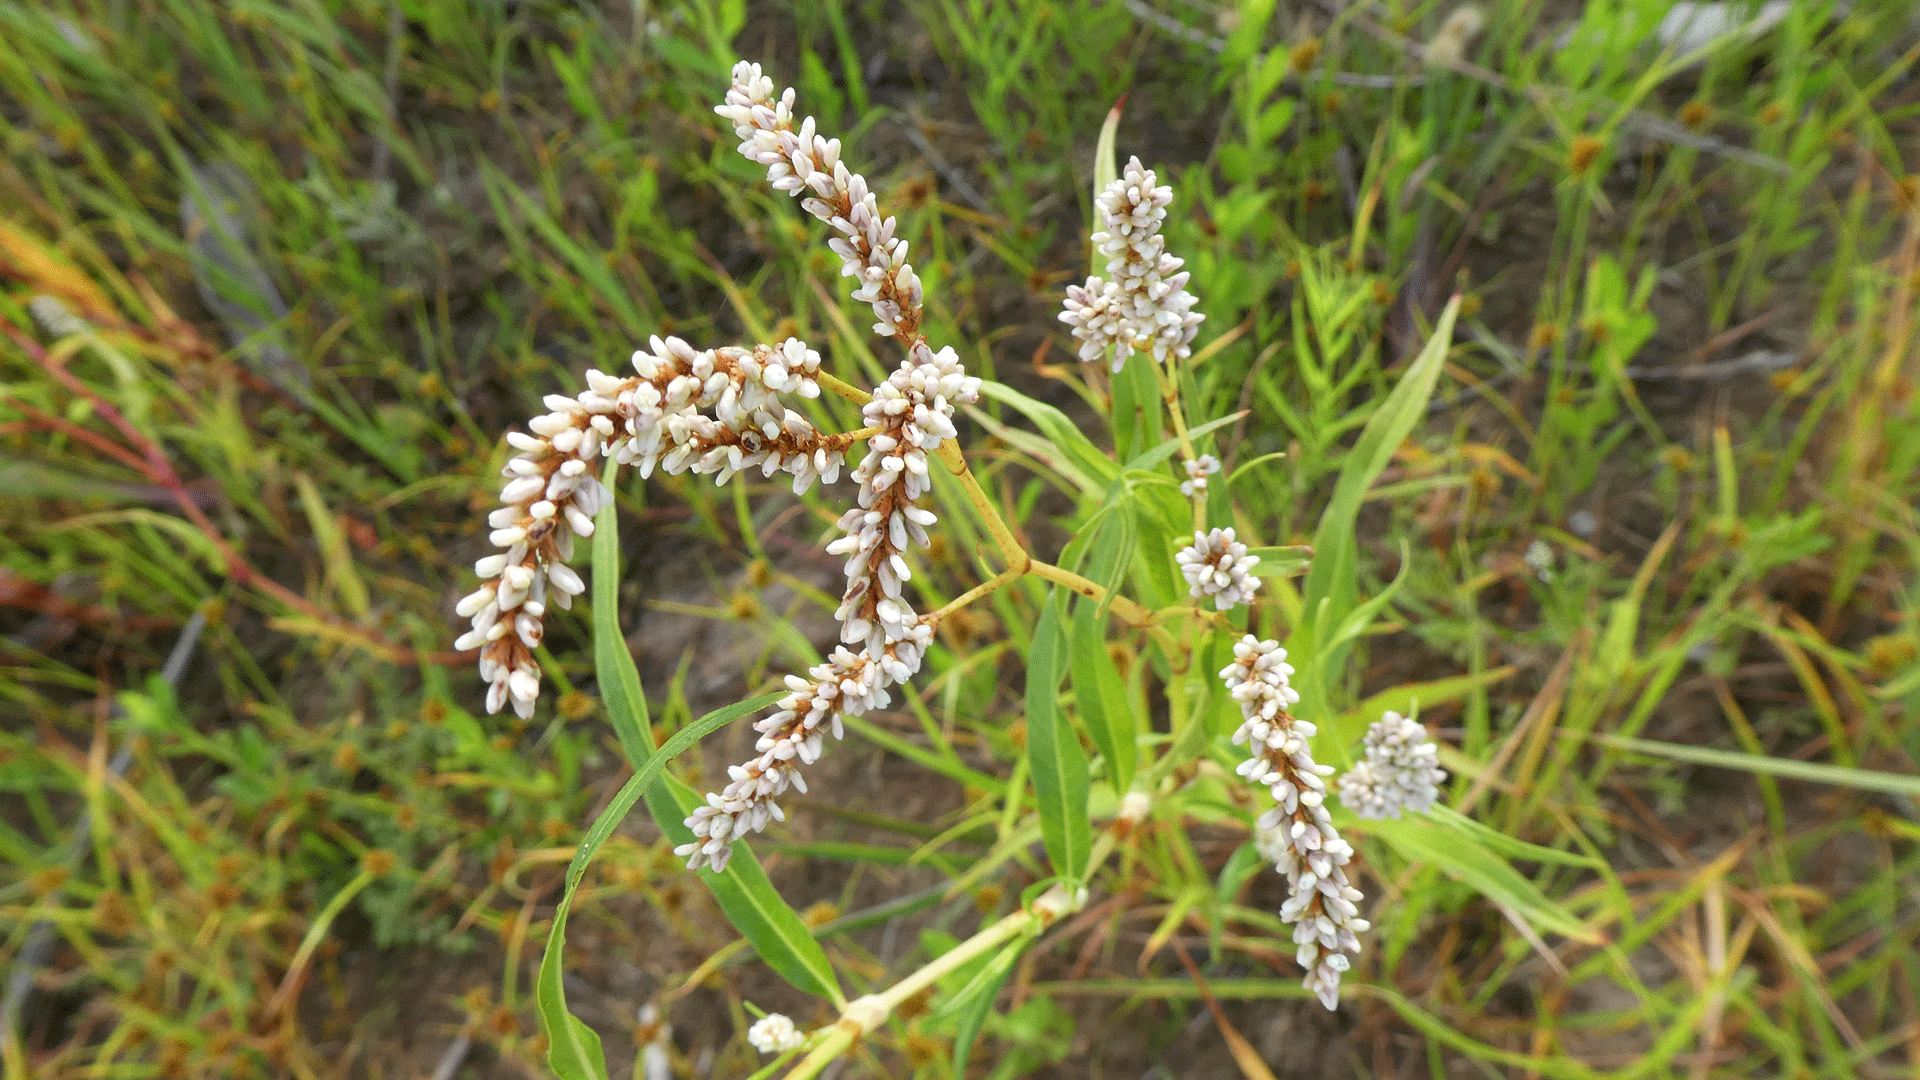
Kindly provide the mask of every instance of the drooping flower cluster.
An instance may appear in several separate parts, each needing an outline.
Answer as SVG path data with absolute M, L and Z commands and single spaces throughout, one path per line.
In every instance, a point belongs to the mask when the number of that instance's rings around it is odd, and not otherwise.
M 913 546 L 926 547 L 936 515 L 918 504 L 930 486 L 930 454 L 955 435 L 954 407 L 978 400 L 980 379 L 968 376 L 951 347 L 934 351 L 919 332 L 921 291 L 891 217 L 882 219 L 864 179 L 839 161 L 839 142 L 818 136 L 809 117 L 794 131 L 792 89 L 774 95 L 772 82 L 755 64 L 737 64 L 726 102 L 715 110 L 734 122 L 743 156 L 765 165 L 776 190 L 813 192 L 802 205 L 843 235 L 831 241 L 846 274 L 861 281 L 853 296 L 873 306 L 877 333 L 901 339 L 908 356 L 863 406 L 869 449 L 854 473 L 859 502 L 837 521 L 843 535 L 828 545 L 828 553 L 846 556 L 847 585 L 838 611 L 843 646 L 804 678 L 788 677 L 789 691 L 772 714 L 754 724 L 760 734 L 753 759 L 729 769 L 729 783 L 686 819 L 696 839 L 675 849 L 694 868 L 725 869 L 734 840 L 784 816 L 774 800 L 791 786 L 806 791 L 798 768 L 818 758 L 826 732 L 841 737 L 841 717 L 889 705 L 888 688 L 916 674 L 934 629 L 916 614 L 901 588 L 911 575 L 904 555 Z
M 1181 483 L 1180 490 L 1184 496 L 1191 498 L 1206 491 L 1208 487 L 1208 477 L 1218 472 L 1221 467 L 1220 460 L 1209 454 L 1201 454 L 1195 460 L 1184 462 L 1184 470 L 1189 479 Z
M 950 348 L 935 354 L 920 342 L 862 409 L 867 426 L 879 428 L 853 477 L 860 486 L 857 506 L 848 510 L 837 523 L 845 535 L 828 545 L 828 553 L 847 556 L 848 585 L 837 613 L 844 645 L 805 678 L 788 677 L 789 691 L 772 714 L 757 723 L 756 758 L 729 769 L 729 783 L 686 819 L 697 840 L 675 848 L 691 868 L 725 869 L 734 839 L 784 817 L 774 800 L 791 786 L 806 791 L 798 767 L 818 759 L 825 731 L 841 738 L 843 715 L 858 715 L 890 703 L 887 688 L 916 674 L 934 628 L 918 618 L 900 587 L 911 577 L 904 556 L 910 545 L 926 548 L 935 514 L 916 504 L 929 485 L 929 453 L 954 434 L 953 404 L 978 400 L 979 380 L 966 375 Z
M 1132 351 L 1150 352 L 1157 361 L 1186 358 L 1203 314 L 1191 310 L 1196 300 L 1185 288 L 1189 275 L 1180 269 L 1184 261 L 1167 253 L 1159 231 L 1172 198 L 1171 186 L 1156 186 L 1156 174 L 1131 157 L 1124 173 L 1101 192 L 1096 201 L 1102 227 L 1090 236 L 1098 252 L 1107 257 L 1107 279 L 1091 275 L 1083 286 L 1069 286 L 1060 319 L 1072 326 L 1082 361 L 1096 360 L 1113 347 L 1112 370 L 1119 373 Z
M 593 459 L 606 453 L 622 464 L 637 463 L 644 476 L 657 466 L 670 473 L 712 474 L 721 482 L 748 468 L 791 474 L 796 492 L 804 490 L 817 475 L 833 481 L 841 466 L 849 437 L 820 435 L 804 417 L 780 404 L 779 394 L 816 397 L 820 355 L 795 338 L 778 345 L 699 351 L 678 338 L 653 338 L 649 349 L 632 354 L 636 377 L 618 378 L 592 369 L 586 374 L 589 389 L 572 398 L 548 395 L 548 411 L 506 438 L 519 452 L 503 469 L 502 505 L 490 515 L 491 542 L 502 550 L 475 563 L 483 585 L 458 603 L 458 615 L 472 619 L 472 628 L 455 642 L 456 649 L 481 648 L 480 674 L 490 685 L 487 709 L 497 713 L 509 700 L 520 717 L 530 716 L 540 688 L 540 669 L 531 652 L 541 642 L 547 602 L 567 608 L 586 584 L 568 565 L 575 536 L 591 536 L 594 516 L 609 496 L 590 470 Z
M 790 1018 L 780 1013 L 770 1013 L 756 1021 L 749 1029 L 747 1037 L 750 1045 L 763 1054 L 782 1053 L 799 1048 L 805 1041 L 805 1035 L 798 1030 Z
M 922 306 L 922 288 L 907 260 L 908 242 L 895 237 L 895 218 L 882 218 L 864 176 L 850 171 L 840 159 L 840 140 L 821 137 L 811 116 L 794 128 L 795 91 L 788 87 L 775 96 L 773 80 L 762 73 L 760 65 L 742 61 L 732 69 L 732 85 L 716 113 L 733 122 L 741 155 L 766 167 L 773 188 L 794 194 L 812 192 L 802 200 L 802 208 L 840 233 L 829 245 L 843 260 L 842 275 L 857 279 L 854 298 L 870 305 L 876 317 L 874 332 L 909 342 L 917 338 Z
M 1249 554 L 1246 545 L 1237 541 L 1234 529 L 1228 528 L 1194 533 L 1194 543 L 1178 552 L 1175 557 L 1190 587 L 1190 596 L 1197 599 L 1212 596 L 1218 610 L 1226 610 L 1241 603 L 1250 603 L 1261 583 L 1251 570 L 1260 561 L 1259 557 Z
M 1308 972 L 1303 984 L 1330 1010 L 1337 1006 L 1340 978 L 1360 949 L 1357 935 L 1371 926 L 1357 911 L 1363 894 L 1349 883 L 1344 869 L 1354 851 L 1336 832 L 1325 805 L 1325 777 L 1334 771 L 1313 761 L 1307 743 L 1316 732 L 1314 725 L 1294 718 L 1288 709 L 1300 699 L 1288 680 L 1293 672 L 1279 643 L 1247 635 L 1234 647 L 1235 661 L 1219 673 L 1245 718 L 1232 741 L 1249 745 L 1250 757 L 1236 770 L 1250 783 L 1265 786 L 1279 804 L 1256 821 L 1259 847 L 1288 879 L 1290 896 L 1278 912 L 1283 921 L 1294 926 L 1297 962 Z
M 1394 711 L 1386 711 L 1381 720 L 1370 725 L 1364 740 L 1364 758 L 1339 779 L 1340 802 L 1364 819 L 1399 818 L 1404 810 L 1421 811 L 1431 807 L 1439 798 L 1438 786 L 1448 775 L 1437 765 L 1437 747 L 1429 738 L 1425 726 Z

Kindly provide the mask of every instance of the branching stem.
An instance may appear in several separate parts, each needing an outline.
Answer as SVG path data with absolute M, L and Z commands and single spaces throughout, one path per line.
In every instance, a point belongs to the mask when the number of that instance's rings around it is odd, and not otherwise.
M 934 625 L 953 612 L 995 591 L 1022 576 L 1023 572 L 1020 568 L 1009 567 L 990 579 L 972 588 L 936 610 L 922 617 L 920 621 Z
M 1089 896 L 1083 884 L 1062 881 L 1052 886 L 1029 906 L 990 925 L 882 993 L 867 995 L 849 1003 L 836 1023 L 788 1074 L 784 1080 L 810 1080 L 849 1048 L 855 1040 L 882 1025 L 895 1009 L 942 977 L 1020 937 L 1040 934 L 1060 919 L 1083 909 Z M 1096 839 L 1089 861 L 1089 874 L 1100 867 L 1118 845 L 1118 832 L 1105 829 Z
M 820 386 L 830 392 L 857 405 L 865 406 L 871 399 L 872 395 L 824 371 L 820 371 L 813 376 Z
M 1031 555 L 1013 534 L 990 498 L 973 475 L 955 440 L 947 440 L 937 447 L 935 453 L 962 485 L 968 499 L 987 527 L 1008 567 L 1025 573 L 1033 561 Z

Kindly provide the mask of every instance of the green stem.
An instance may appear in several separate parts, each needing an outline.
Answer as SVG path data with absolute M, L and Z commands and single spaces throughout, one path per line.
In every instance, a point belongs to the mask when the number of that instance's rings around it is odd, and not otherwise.
M 858 1039 L 883 1024 L 895 1009 L 949 973 L 1023 935 L 1039 934 L 1065 916 L 1075 914 L 1085 906 L 1089 894 L 1083 884 L 1062 881 L 1052 886 L 1029 906 L 985 928 L 881 994 L 864 996 L 848 1004 L 837 1022 L 783 1080 L 811 1080 Z M 1089 876 L 1102 865 L 1119 843 L 1122 829 L 1105 829 L 1097 837 L 1089 858 Z M 1129 830 L 1137 821 L 1128 821 Z
M 307 966 L 318 947 L 328 934 L 332 923 L 359 892 L 365 889 L 376 877 L 371 871 L 363 869 L 341 889 L 315 917 L 289 965 L 281 984 L 262 1012 L 262 1018 L 270 1018 L 289 1005 L 303 979 Z
M 934 625 L 951 613 L 993 592 L 1023 575 L 1023 571 L 1016 567 L 1009 567 L 987 581 L 976 586 L 952 600 L 935 611 L 922 617 L 922 621 Z
M 1180 444 L 1180 450 L 1183 460 L 1190 463 L 1198 459 L 1185 423 L 1178 387 L 1170 369 L 1177 362 L 1170 357 L 1165 368 L 1154 362 L 1153 367 L 1163 400 Z M 1194 525 L 1196 532 L 1205 531 L 1205 510 L 1206 494 L 1204 490 L 1197 493 L 1193 503 Z
M 1036 560 L 1030 560 L 1029 572 L 1043 579 L 1063 585 L 1097 602 L 1105 602 L 1109 596 L 1109 590 L 1103 586 L 1071 571 Z M 1155 629 L 1156 613 L 1123 596 L 1112 594 L 1110 607 L 1114 613 L 1136 628 Z
M 820 1042 L 787 1074 L 785 1080 L 809 1080 L 852 1045 L 854 1040 L 881 1026 L 897 1007 L 952 971 L 1024 934 L 1040 932 L 1063 916 L 1077 912 L 1086 902 L 1086 889 L 1063 882 L 1050 888 L 1029 907 L 1004 918 L 982 930 L 883 993 L 865 996 L 848 1004 L 841 1017 Z M 1095 848 L 1102 859 L 1113 846 L 1111 839 L 1103 834 L 1108 841 L 1105 851 Z
M 1014 536 L 990 498 L 973 475 L 956 440 L 945 440 L 936 449 L 936 454 L 959 481 L 969 501 L 986 525 L 1004 559 L 1011 568 L 1017 568 L 1024 574 L 1032 557 Z
M 1137 629 L 1143 629 L 1166 651 L 1169 658 L 1181 655 L 1179 643 L 1160 622 L 1160 615 L 1123 596 L 1113 593 L 1110 605 L 1112 612 Z M 1095 582 L 1056 566 L 1033 559 L 1028 570 L 1040 578 L 1064 585 L 1098 603 L 1109 597 L 1109 590 Z M 1182 667 L 1173 673 L 1177 674 L 1186 669 Z
M 1108 588 L 1070 571 L 1036 560 L 1016 538 L 992 501 L 973 475 L 956 441 L 947 439 L 936 450 L 936 454 L 959 481 L 969 501 L 987 527 L 1008 566 L 1008 570 L 986 584 L 997 589 L 1009 572 L 1016 577 L 1029 573 L 1068 587 L 1098 602 L 1107 602 Z M 1164 634 L 1154 626 L 1154 613 L 1128 598 L 1114 594 L 1110 604 L 1112 610 L 1130 625 Z M 972 590 L 961 599 L 969 601 L 975 597 Z
M 815 374 L 816 382 L 824 389 L 858 405 L 863 406 L 871 400 L 870 394 L 823 371 Z

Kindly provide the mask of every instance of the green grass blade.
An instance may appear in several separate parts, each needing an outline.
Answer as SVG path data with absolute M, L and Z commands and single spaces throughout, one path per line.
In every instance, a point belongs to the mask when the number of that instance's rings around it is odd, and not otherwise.
M 1589 944 L 1599 944 L 1601 938 L 1481 842 L 1480 833 L 1443 827 L 1423 818 L 1408 817 L 1364 822 L 1364 830 L 1385 840 L 1409 861 L 1433 865 L 1480 892 L 1483 896 L 1544 930 Z
M 1731 751 L 1683 745 L 1603 734 L 1589 736 L 1595 741 L 1616 748 L 1696 764 L 1767 775 L 1920 799 L 1920 777 Z
M 1585 867 L 1596 870 L 1605 864 L 1593 856 L 1549 848 L 1519 840 L 1445 806 L 1434 806 L 1424 813 L 1428 821 L 1470 837 L 1495 853 L 1505 858 Z
M 1339 475 L 1333 497 L 1323 513 L 1311 544 L 1316 554 L 1302 587 L 1303 609 L 1311 618 L 1294 632 L 1288 650 L 1320 677 L 1303 679 L 1302 699 L 1319 707 L 1305 710 L 1315 720 L 1325 717 L 1325 676 L 1339 669 L 1345 647 L 1316 647 L 1312 627 L 1323 618 L 1326 625 L 1342 625 L 1358 603 L 1359 550 L 1355 526 L 1359 511 L 1371 486 L 1425 413 L 1450 345 L 1454 323 L 1461 304 L 1457 294 L 1444 309 L 1425 348 L 1417 355 L 1393 390 L 1368 420 Z
M 957 1010 L 958 1014 L 953 1046 L 954 1076 L 966 1077 L 966 1068 L 981 1030 L 992 1009 L 1000 991 L 1031 939 L 1023 937 L 1001 948 L 972 980 L 956 994 L 943 1010 Z
M 1359 738 L 1369 724 L 1379 719 L 1388 710 L 1411 716 L 1419 710 L 1453 701 L 1512 676 L 1518 668 L 1507 666 L 1475 674 L 1451 677 L 1394 687 L 1371 696 L 1343 715 L 1336 725 L 1341 738 L 1349 742 Z

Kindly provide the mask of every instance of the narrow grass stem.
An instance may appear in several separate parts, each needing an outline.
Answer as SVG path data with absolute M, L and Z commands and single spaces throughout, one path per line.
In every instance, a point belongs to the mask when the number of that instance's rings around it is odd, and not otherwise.
M 376 879 L 372 871 L 363 869 L 341 889 L 315 917 L 289 965 L 280 985 L 261 1013 L 263 1019 L 272 1018 L 291 1005 L 303 982 L 311 958 L 330 931 L 332 924 L 353 898 Z
M 97 414 L 120 431 L 136 450 L 111 455 L 131 465 L 130 456 L 142 459 L 135 467 L 173 499 L 189 522 L 203 534 L 220 558 L 222 571 L 237 584 L 257 590 L 313 621 L 312 630 L 332 639 L 343 641 L 396 664 L 410 663 L 449 664 L 463 661 L 464 653 L 442 651 L 423 653 L 391 643 L 376 632 L 346 622 L 256 569 L 228 540 L 224 532 L 204 512 L 174 468 L 162 445 L 133 424 L 122 412 L 61 365 L 53 363 L 38 343 L 10 324 L 4 324 L 5 335 L 30 356 L 43 371 L 89 403 Z

